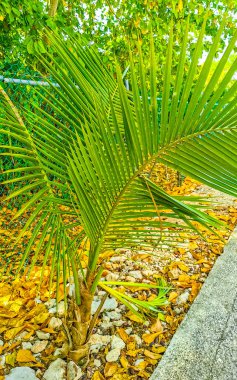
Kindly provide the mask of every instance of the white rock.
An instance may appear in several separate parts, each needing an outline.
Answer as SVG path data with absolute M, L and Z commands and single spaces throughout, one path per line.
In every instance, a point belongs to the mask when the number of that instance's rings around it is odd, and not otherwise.
M 97 353 L 101 348 L 102 347 L 109 344 L 111 340 L 111 336 L 109 335 L 105 335 L 93 334 L 90 339 L 90 345 L 91 343 L 90 349 L 91 353 Z
M 66 362 L 63 360 L 59 358 L 58 358 L 50 364 L 49 368 L 45 371 L 43 378 L 45 380 L 65 380 L 66 376 Z
M 177 297 L 176 304 L 178 305 L 183 304 L 187 302 L 189 297 L 189 291 L 185 291 Z
M 100 367 L 102 363 L 101 362 L 100 360 L 96 359 L 94 360 L 94 364 L 98 369 Z
M 116 349 L 120 349 L 120 350 L 124 348 L 125 348 L 125 344 L 123 340 L 115 335 L 112 336 L 111 344 L 111 348 L 112 350 L 118 348 Z
M 26 367 L 16 367 L 12 369 L 11 370 L 9 374 L 5 376 L 5 380 L 38 380 L 38 379 L 35 374 L 35 372 L 32 368 Z M 50 378 L 56 380 L 55 376 L 54 378 Z
M 117 308 L 118 304 L 118 302 L 113 298 L 107 298 L 105 302 L 102 310 L 108 310 L 106 311 L 115 310 Z
M 74 297 L 75 293 L 75 284 L 71 283 L 70 285 L 69 283 L 69 289 L 68 293 L 69 297 Z
M 50 338 L 50 334 L 48 333 L 46 333 L 42 331 L 36 331 L 36 334 L 39 339 L 44 340 L 48 340 Z
M 110 312 L 106 312 L 106 317 L 107 317 L 111 320 L 117 320 L 121 319 L 121 313 L 120 313 L 116 311 L 112 311 Z
M 56 312 L 56 306 L 55 306 L 51 308 L 49 308 L 49 313 L 51 314 L 55 314 Z
M 103 306 L 102 311 L 106 310 L 107 311 L 115 310 L 116 309 L 118 305 L 117 301 L 113 298 L 107 298 Z M 96 296 L 92 303 L 92 315 L 95 314 L 96 311 L 100 304 L 101 300 L 97 297 Z
M 98 292 L 98 296 L 103 296 L 107 293 L 105 291 L 101 290 L 99 291 Z
M 136 279 L 142 279 L 143 277 L 141 272 L 139 271 L 130 271 L 129 274 L 130 275 Z
M 43 351 L 46 347 L 48 343 L 48 341 L 46 340 L 42 340 L 37 342 L 32 346 L 31 351 L 36 354 L 37 354 Z
M 39 298 L 35 298 L 35 302 L 38 304 L 42 303 L 41 299 Z
M 136 281 L 135 277 L 130 276 L 126 276 L 125 279 L 127 282 L 136 282 Z
M 175 307 L 174 309 L 175 313 L 179 315 L 180 314 L 183 312 L 183 308 L 179 308 Z
M 109 281 L 117 281 L 119 278 L 120 277 L 119 274 L 113 273 L 112 272 L 110 273 L 106 276 L 106 280 Z
M 104 322 L 100 324 L 100 326 L 101 328 L 106 330 L 107 329 L 113 326 L 113 322 L 105 321 Z
M 53 308 L 52 307 L 56 306 L 56 299 L 52 298 L 54 299 L 49 299 L 46 303 L 45 301 L 45 305 L 49 308 Z
M 5 362 L 6 360 L 5 355 L 1 355 L 3 356 L 0 356 L 0 366 L 3 367 L 5 366 Z
M 62 354 L 62 349 L 60 348 L 56 348 L 53 354 L 55 357 L 63 355 Z
M 127 322 L 120 320 L 116 321 L 113 321 L 113 325 L 117 326 L 117 327 L 121 326 L 125 323 Z
M 53 316 L 50 320 L 49 325 L 48 324 L 49 328 L 55 329 L 59 328 L 62 324 L 62 323 L 61 319 L 54 317 Z
M 67 380 L 79 380 L 83 375 L 83 373 L 80 367 L 79 367 L 72 361 L 70 361 L 67 365 Z
M 91 310 L 92 315 L 94 315 L 100 304 L 100 301 L 95 299 L 92 301 Z
M 110 262 L 116 262 L 114 263 L 119 262 L 123 262 L 127 260 L 127 257 L 123 255 L 118 255 L 120 256 L 115 256 L 110 258 Z
M 25 349 L 30 350 L 32 347 L 32 343 L 28 342 L 22 342 L 22 348 Z
M 110 322 L 110 318 L 106 315 L 103 315 L 103 321 L 106 322 Z
M 149 278 L 153 276 L 154 272 L 150 270 L 143 270 L 142 273 L 144 276 L 149 277 Z
M 60 301 L 62 302 L 59 302 L 58 306 L 58 310 L 57 311 L 59 315 L 59 316 L 63 316 L 64 315 L 66 310 L 65 309 L 65 305 L 64 301 Z
M 135 340 L 138 346 L 139 345 L 142 343 L 142 339 L 137 335 L 135 334 L 130 336 L 133 337 Z
M 3 346 L 4 344 L 4 343 L 1 339 L 0 341 L 0 346 Z
M 117 348 L 114 349 L 108 352 L 108 354 L 106 356 L 106 361 L 109 362 L 116 362 L 119 358 L 121 350 Z
M 110 335 L 106 335 L 92 334 L 90 339 L 90 343 L 93 344 L 98 344 L 105 345 L 109 344 L 111 340 L 111 336 Z

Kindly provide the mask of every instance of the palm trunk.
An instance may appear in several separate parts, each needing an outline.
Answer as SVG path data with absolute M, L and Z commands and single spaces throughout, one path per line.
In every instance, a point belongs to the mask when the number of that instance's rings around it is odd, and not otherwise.
M 71 337 L 71 348 L 68 357 L 72 360 L 77 364 L 87 358 L 89 354 L 89 346 L 88 342 L 89 334 L 89 330 L 91 319 L 91 307 L 93 296 L 90 291 L 90 286 L 85 287 L 82 283 L 81 290 L 81 304 L 77 306 L 76 301 L 72 300 L 69 306 L 68 315 L 68 322 L 69 330 Z

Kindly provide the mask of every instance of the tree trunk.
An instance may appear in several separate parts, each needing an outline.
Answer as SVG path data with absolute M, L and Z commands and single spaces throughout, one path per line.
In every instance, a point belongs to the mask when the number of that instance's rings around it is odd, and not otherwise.
M 77 364 L 82 364 L 79 362 L 87 358 L 89 354 L 88 336 L 91 318 L 91 306 L 93 298 L 93 294 L 89 292 L 90 287 L 86 287 L 82 284 L 81 293 L 81 304 L 82 305 L 78 306 L 73 299 L 69 305 L 68 316 L 68 322 L 69 330 L 71 337 L 71 348 L 68 357 L 72 360 Z

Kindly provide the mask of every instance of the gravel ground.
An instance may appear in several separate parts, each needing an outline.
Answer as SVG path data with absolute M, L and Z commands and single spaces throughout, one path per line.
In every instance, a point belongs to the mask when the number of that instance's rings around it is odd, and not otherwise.
M 235 199 L 205 186 L 194 186 L 193 194 L 208 196 L 212 196 L 215 206 L 209 213 L 216 216 L 229 225 L 230 230 L 220 231 L 223 241 L 210 231 L 203 230 L 206 241 L 195 235 L 187 239 L 182 236 L 172 249 L 143 249 L 135 250 L 119 249 L 108 254 L 110 258 L 105 265 L 103 279 L 110 281 L 123 281 L 145 283 L 155 282 L 160 278 L 165 279 L 172 288 L 168 296 L 170 305 L 161 308 L 159 319 L 149 319 L 144 323 L 113 298 L 108 297 L 91 338 L 91 350 L 89 362 L 87 368 L 83 371 L 71 362 L 67 363 L 63 358 L 63 346 L 66 340 L 66 336 L 63 325 L 64 302 L 60 302 L 57 315 L 55 304 L 55 299 L 47 300 L 47 284 L 43 289 L 44 293 L 39 296 L 36 289 L 37 281 L 22 284 L 19 280 L 12 284 L 0 283 L 0 379 L 13 380 L 23 379 L 32 380 L 38 379 L 54 380 L 57 372 L 57 380 L 73 380 L 77 379 L 88 380 L 101 380 L 106 379 L 115 380 L 148 379 L 165 351 L 173 335 L 199 291 L 217 257 L 222 253 L 224 242 L 229 236 L 237 221 L 237 204 Z M 156 290 L 139 290 L 135 288 L 126 292 L 141 300 L 152 300 L 156 295 Z M 105 292 L 99 288 L 93 303 L 93 313 L 96 309 Z M 124 288 L 120 287 L 120 291 L 124 293 Z M 35 278 L 39 277 L 36 272 Z

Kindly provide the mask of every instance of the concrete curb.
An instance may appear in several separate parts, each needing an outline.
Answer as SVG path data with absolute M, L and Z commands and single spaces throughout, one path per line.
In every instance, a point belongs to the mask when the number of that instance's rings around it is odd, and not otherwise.
M 237 380 L 237 227 L 232 234 L 229 241 L 225 247 L 223 254 L 218 258 L 199 294 L 190 309 L 171 341 L 167 350 L 159 364 L 150 378 L 150 380 Z

